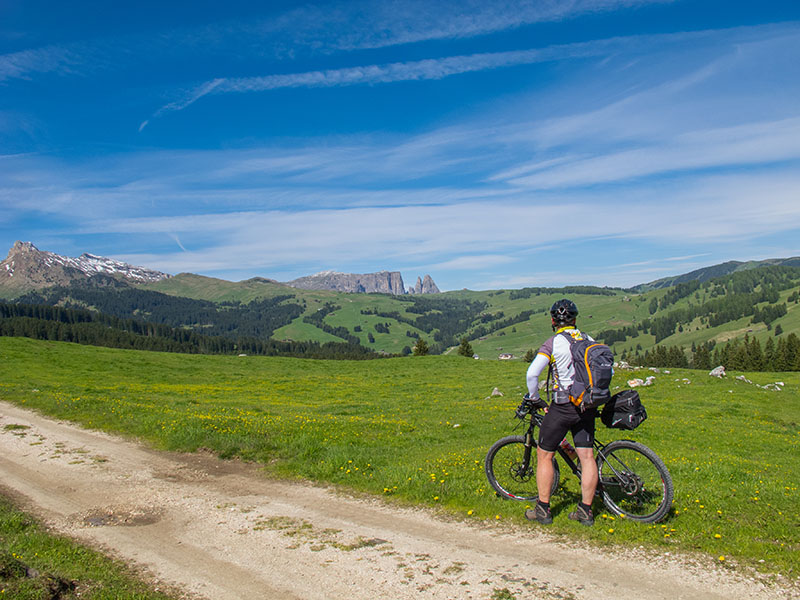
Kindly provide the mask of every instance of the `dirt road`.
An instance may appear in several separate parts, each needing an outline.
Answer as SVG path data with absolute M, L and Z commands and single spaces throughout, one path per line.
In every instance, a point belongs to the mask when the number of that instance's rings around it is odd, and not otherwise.
M 265 599 L 368 599 L 383 598 L 486 599 L 504 588 L 520 599 L 733 599 L 800 598 L 796 588 L 768 586 L 713 564 L 701 565 L 680 558 L 630 553 L 592 553 L 557 542 L 533 526 L 515 534 L 496 525 L 471 524 L 444 519 L 428 511 L 400 509 L 377 500 L 351 498 L 326 488 L 268 480 L 256 467 L 206 456 L 155 452 L 133 442 L 48 419 L 0 401 L 0 474 L 2 485 L 23 500 L 24 506 L 60 531 L 145 568 L 156 580 L 176 584 L 195 596 L 216 600 Z

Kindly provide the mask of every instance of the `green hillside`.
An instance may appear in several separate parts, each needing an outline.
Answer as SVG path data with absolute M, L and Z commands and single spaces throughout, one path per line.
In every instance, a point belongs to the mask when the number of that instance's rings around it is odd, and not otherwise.
M 143 284 L 138 287 L 171 295 L 215 302 L 250 302 L 255 300 L 293 293 L 295 289 L 267 279 L 257 278 L 239 282 L 235 282 L 188 273 L 182 273 L 173 277 L 153 283 Z
M 800 267 L 800 256 L 784 259 L 770 259 L 759 261 L 749 261 L 745 262 L 731 261 L 699 269 L 685 274 L 662 278 L 648 283 L 635 286 L 635 290 L 640 292 L 669 287 L 692 281 L 705 282 L 709 280 L 741 271 L 768 266 L 781 266 Z
M 702 344 L 723 345 L 735 338 L 754 337 L 763 345 L 777 332 L 781 335 L 800 334 L 800 312 L 797 293 L 800 288 L 800 268 L 774 265 L 772 260 L 756 263 L 727 263 L 673 279 L 678 283 L 641 292 L 598 288 L 527 288 L 522 290 L 462 291 L 449 292 L 426 298 L 430 313 L 436 312 L 436 303 L 451 300 L 473 303 L 472 319 L 453 335 L 443 336 L 439 327 L 415 326 L 414 298 L 374 294 L 346 294 L 335 292 L 315 292 L 288 288 L 298 302 L 304 302 L 305 312 L 290 323 L 276 330 L 273 337 L 281 339 L 328 341 L 339 338 L 304 321 L 328 301 L 339 307 L 325 316 L 324 322 L 331 326 L 345 328 L 365 346 L 388 353 L 400 353 L 405 346 L 412 347 L 418 334 L 434 347 L 435 352 L 447 352 L 463 335 L 468 338 L 475 353 L 482 359 L 496 359 L 501 353 L 520 358 L 551 332 L 547 310 L 556 299 L 567 297 L 573 299 L 580 308 L 579 327 L 603 340 L 603 333 L 634 328 L 627 336 L 606 336 L 618 356 L 641 357 L 657 345 L 681 347 L 691 360 L 691 348 Z M 287 288 L 278 284 L 248 281 L 237 284 L 184 275 L 149 286 L 166 293 L 190 295 L 195 298 L 248 300 L 286 292 Z M 652 325 L 671 315 L 696 309 L 713 301 L 720 305 L 718 310 L 705 315 L 678 314 L 668 335 L 654 333 Z M 754 311 L 784 305 L 786 312 L 768 321 L 754 321 Z M 726 304 L 749 302 L 745 314 L 725 316 Z M 754 294 L 765 290 L 778 294 L 759 302 Z M 721 277 L 709 277 L 718 272 L 729 272 Z
M 419 338 L 424 339 L 434 354 L 451 352 L 465 336 L 476 354 L 483 360 L 496 360 L 502 353 L 519 359 L 535 348 L 551 333 L 548 310 L 555 300 L 569 296 L 579 307 L 578 327 L 612 346 L 618 358 L 652 366 L 689 366 L 699 348 L 713 359 L 730 343 L 756 340 L 763 350 L 800 337 L 800 268 L 767 264 L 703 281 L 696 279 L 640 293 L 627 290 L 583 286 L 482 291 L 463 290 L 432 295 L 404 296 L 300 290 L 258 278 L 238 283 L 186 274 L 143 287 L 77 285 L 66 288 L 52 288 L 20 297 L 15 302 L 87 309 L 123 319 L 136 319 L 236 341 L 245 337 L 252 339 L 358 345 L 381 354 L 407 354 Z M 673 353 L 671 362 L 658 358 L 667 347 Z M 800 367 L 792 360 L 786 368 Z

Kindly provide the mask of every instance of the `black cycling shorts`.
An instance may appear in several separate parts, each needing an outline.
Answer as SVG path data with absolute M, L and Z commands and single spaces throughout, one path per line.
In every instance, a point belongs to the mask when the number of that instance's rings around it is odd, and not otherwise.
M 543 450 L 549 452 L 555 452 L 568 431 L 572 433 L 574 446 L 578 448 L 593 448 L 595 429 L 596 408 L 590 409 L 582 413 L 579 408 L 571 403 L 561 404 L 552 403 L 544 416 L 539 435 L 538 446 Z

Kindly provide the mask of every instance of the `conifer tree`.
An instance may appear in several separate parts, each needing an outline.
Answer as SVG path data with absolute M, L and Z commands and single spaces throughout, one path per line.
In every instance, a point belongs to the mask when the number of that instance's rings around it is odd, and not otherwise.
M 421 336 L 417 341 L 413 348 L 413 356 L 423 356 L 428 354 L 429 348 L 427 343 Z

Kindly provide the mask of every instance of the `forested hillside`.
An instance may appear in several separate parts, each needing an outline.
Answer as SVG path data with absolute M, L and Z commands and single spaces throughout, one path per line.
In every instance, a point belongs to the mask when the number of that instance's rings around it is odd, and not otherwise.
M 91 311 L 41 305 L 0 303 L 0 336 L 26 337 L 43 340 L 60 341 L 115 348 L 184 353 L 219 354 L 250 354 L 270 356 L 290 356 L 312 358 L 343 358 L 347 359 L 378 358 L 377 354 L 357 344 L 328 342 L 324 344 L 306 341 L 281 341 L 252 337 L 228 337 L 199 334 L 193 331 L 132 319 L 124 319 Z
M 597 336 L 621 351 L 622 358 L 644 365 L 705 368 L 721 364 L 729 368 L 753 370 L 800 370 L 797 335 L 800 331 L 800 288 L 800 269 L 795 267 L 769 266 L 738 272 L 702 283 L 695 281 L 677 284 L 658 293 L 651 293 L 647 308 L 650 316 L 628 325 L 598 332 Z
M 703 281 L 692 280 L 645 292 L 586 286 L 528 288 L 509 290 L 447 292 L 433 296 L 396 296 L 385 294 L 357 294 L 293 289 L 266 281 L 249 281 L 238 284 L 194 276 L 177 276 L 166 281 L 141 287 L 92 283 L 47 289 L 17 298 L 14 304 L 56 306 L 100 319 L 115 318 L 118 322 L 103 325 L 132 334 L 184 345 L 175 351 L 240 352 L 246 339 L 266 345 L 253 353 L 274 353 L 277 341 L 288 344 L 312 343 L 314 352 L 329 343 L 344 354 L 408 355 L 420 338 L 434 354 L 451 352 L 465 338 L 480 359 L 497 359 L 500 355 L 520 359 L 529 354 L 551 333 L 548 310 L 554 301 L 565 296 L 575 300 L 580 310 L 579 327 L 611 346 L 619 359 L 650 366 L 692 366 L 703 368 L 724 364 L 730 368 L 776 370 L 799 369 L 797 343 L 800 325 L 800 267 L 766 265 Z M 33 325 L 15 322 L 13 331 L 33 331 Z M 136 329 L 144 324 L 168 328 L 144 333 Z M 280 351 L 304 353 L 301 345 Z M 14 315 L 3 319 L 37 318 L 30 315 Z M 129 340 L 121 347 L 139 347 Z M 47 320 L 62 322 L 62 316 Z M 1 331 L 11 330 L 7 322 Z

